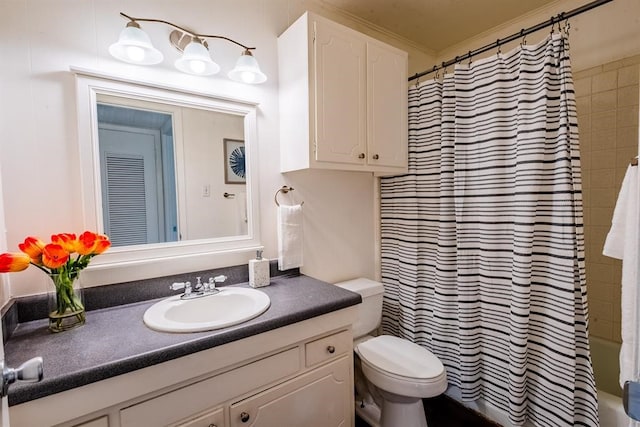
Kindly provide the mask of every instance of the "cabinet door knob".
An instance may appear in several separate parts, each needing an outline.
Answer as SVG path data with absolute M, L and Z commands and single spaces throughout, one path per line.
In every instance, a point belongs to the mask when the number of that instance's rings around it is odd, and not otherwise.
M 372 156 L 374 160 L 378 160 L 379 159 L 379 155 L 377 154 L 375 154 Z
M 218 427 L 214 424 L 213 423 L 209 424 L 209 426 L 207 427 Z
M 328 353 L 332 354 L 335 353 L 335 347 L 330 345 L 327 348 Z
M 358 157 L 359 159 L 363 159 L 365 158 L 365 154 L 364 153 L 360 153 Z
M 250 415 L 247 413 L 246 412 L 242 412 L 240 415 L 240 418 L 243 423 L 245 423 L 249 421 L 250 419 Z

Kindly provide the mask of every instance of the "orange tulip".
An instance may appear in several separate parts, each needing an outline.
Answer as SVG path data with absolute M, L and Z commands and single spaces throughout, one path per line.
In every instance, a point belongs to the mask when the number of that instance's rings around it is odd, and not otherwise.
M 30 236 L 25 239 L 24 243 L 19 244 L 18 246 L 21 251 L 28 255 L 35 264 L 41 264 L 42 251 L 45 245 L 41 240 L 35 237 Z
M 96 255 L 102 254 L 105 251 L 111 246 L 111 243 L 109 239 L 106 235 L 100 234 L 99 234 L 96 239 L 96 244 L 93 253 Z
M 0 272 L 17 272 L 25 270 L 29 265 L 31 258 L 28 254 L 22 253 L 4 253 L 0 255 Z
M 71 233 L 59 233 L 61 234 L 52 235 L 51 238 L 52 243 L 59 245 L 66 251 L 70 254 L 76 252 L 78 244 L 75 234 Z
M 97 241 L 97 234 L 89 231 L 85 231 L 78 237 L 77 252 L 81 255 L 87 255 L 92 254 L 96 245 Z
M 50 243 L 52 244 L 47 244 L 44 248 L 42 256 L 42 261 L 45 266 L 54 269 L 61 267 L 67 262 L 70 256 L 69 252 L 64 249 L 62 245 Z

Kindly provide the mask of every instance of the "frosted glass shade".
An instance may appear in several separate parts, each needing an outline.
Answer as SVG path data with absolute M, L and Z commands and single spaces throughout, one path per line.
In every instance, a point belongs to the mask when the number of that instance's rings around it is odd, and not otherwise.
M 129 22 L 125 28 L 121 31 L 118 41 L 109 47 L 110 54 L 117 59 L 129 63 L 143 65 L 151 65 L 159 63 L 163 60 L 163 56 L 160 51 L 154 48 L 149 37 L 144 31 L 140 29 L 137 23 L 133 22 Z
M 196 75 L 209 75 L 216 74 L 220 69 L 218 64 L 211 60 L 208 49 L 197 39 L 193 39 L 185 48 L 182 57 L 175 61 L 175 67 L 179 70 L 186 73 Z
M 254 58 L 249 50 L 245 50 L 236 63 L 235 68 L 228 73 L 229 78 L 235 81 L 251 84 L 257 84 L 265 82 L 267 79 L 266 75 L 260 70 L 257 60 Z

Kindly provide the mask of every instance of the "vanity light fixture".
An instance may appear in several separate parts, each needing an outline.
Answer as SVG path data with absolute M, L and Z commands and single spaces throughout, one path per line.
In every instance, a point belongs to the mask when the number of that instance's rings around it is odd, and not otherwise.
M 235 81 L 251 84 L 259 84 L 267 80 L 266 76 L 260 69 L 257 61 L 251 52 L 256 47 L 248 47 L 225 36 L 198 34 L 170 22 L 157 19 L 135 18 L 122 13 L 119 14 L 130 21 L 122 31 L 117 42 L 108 47 L 110 54 L 117 59 L 125 62 L 142 65 L 151 65 L 159 63 L 164 59 L 162 53 L 153 46 L 149 37 L 140 27 L 139 22 L 155 22 L 164 24 L 174 28 L 169 37 L 170 43 L 183 54 L 180 58 L 175 61 L 175 67 L 182 72 L 194 75 L 212 75 L 220 72 L 220 66 L 211 59 L 206 38 L 222 39 L 242 47 L 243 51 L 234 68 L 228 73 L 228 77 Z

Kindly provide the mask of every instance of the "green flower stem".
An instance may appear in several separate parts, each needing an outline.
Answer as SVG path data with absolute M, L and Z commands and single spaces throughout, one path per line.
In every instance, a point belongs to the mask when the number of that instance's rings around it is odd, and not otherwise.
M 54 283 L 56 291 L 56 310 L 57 314 L 62 315 L 68 311 L 73 312 L 85 310 L 81 300 L 76 295 L 74 291 L 73 284 L 78 273 L 73 274 L 69 274 L 69 270 L 63 269 L 59 272 L 50 274 L 49 275 Z

